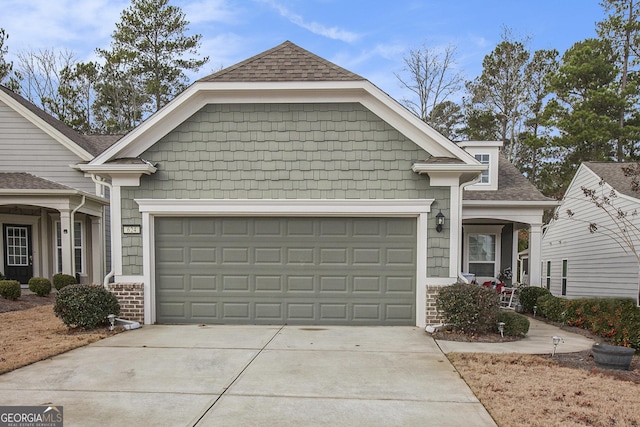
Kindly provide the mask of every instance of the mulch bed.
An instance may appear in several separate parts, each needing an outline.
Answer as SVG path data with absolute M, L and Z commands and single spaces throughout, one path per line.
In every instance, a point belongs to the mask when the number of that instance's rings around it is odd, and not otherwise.
M 55 293 L 52 292 L 50 295 L 42 297 L 38 296 L 35 294 L 24 294 L 19 297 L 18 300 L 14 301 L 0 297 L 0 313 L 22 310 L 44 305 L 53 305 L 55 301 Z
M 552 358 L 551 354 L 540 356 L 548 359 L 557 365 L 574 369 L 581 369 L 613 377 L 617 379 L 630 381 L 640 385 L 640 355 L 635 355 L 628 371 L 607 369 L 603 369 L 596 366 L 591 350 L 572 353 L 556 353 Z M 433 338 L 441 340 L 472 342 L 483 342 L 494 343 L 516 341 L 521 337 L 502 337 L 498 334 L 469 335 L 450 331 L 440 331 L 432 334 Z M 594 342 L 602 344 L 610 344 L 605 338 L 595 335 L 587 330 L 555 322 L 551 322 L 546 319 L 539 317 L 534 319 L 551 324 L 565 331 L 581 335 L 593 340 Z

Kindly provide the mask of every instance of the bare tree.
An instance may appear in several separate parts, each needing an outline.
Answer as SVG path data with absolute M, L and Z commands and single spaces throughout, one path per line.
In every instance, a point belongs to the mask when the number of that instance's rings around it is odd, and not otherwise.
M 18 60 L 17 68 L 23 79 L 21 87 L 21 93 L 26 99 L 42 108 L 45 111 L 50 113 L 58 108 L 54 106 L 61 104 L 60 96 L 58 89 L 61 79 L 62 70 L 66 68 L 73 68 L 75 61 L 73 52 L 65 49 L 57 52 L 53 49 L 46 49 L 35 51 L 22 51 L 17 54 Z
M 402 74 L 394 73 L 402 87 L 406 88 L 413 94 L 411 98 L 403 98 L 402 103 L 422 120 L 439 129 L 446 129 L 451 127 L 438 122 L 440 115 L 432 113 L 443 108 L 438 106 L 449 101 L 449 97 L 460 91 L 464 80 L 461 74 L 455 69 L 455 58 L 456 48 L 450 45 L 442 50 L 428 47 L 424 45 L 416 50 L 410 50 L 408 55 L 404 59 L 405 67 Z

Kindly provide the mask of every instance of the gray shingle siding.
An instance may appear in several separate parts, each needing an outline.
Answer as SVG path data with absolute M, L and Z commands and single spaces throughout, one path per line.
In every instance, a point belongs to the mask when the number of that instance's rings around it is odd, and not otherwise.
M 374 114 L 358 103 L 331 104 L 255 104 L 207 105 L 147 150 L 141 157 L 157 165 L 158 170 L 154 175 L 141 177 L 140 188 L 123 188 L 123 223 L 141 221 L 134 198 L 172 199 L 186 198 L 197 199 L 411 199 L 438 198 L 438 208 L 448 209 L 448 189 L 432 189 L 427 178 L 411 171 L 414 161 L 427 159 L 430 155 Z M 436 275 L 442 275 L 448 265 L 448 243 L 443 233 L 429 238 L 429 247 L 442 249 L 444 255 L 440 261 L 429 260 Z M 123 247 L 123 274 L 142 274 L 135 265 L 142 265 L 139 252 Z M 138 246 L 141 242 L 135 238 L 125 237 L 122 245 Z

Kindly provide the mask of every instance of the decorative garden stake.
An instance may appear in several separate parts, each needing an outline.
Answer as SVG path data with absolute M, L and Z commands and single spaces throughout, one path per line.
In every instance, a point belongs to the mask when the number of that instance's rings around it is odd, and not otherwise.
M 504 330 L 505 322 L 499 322 L 498 325 L 498 329 L 500 333 L 501 337 L 504 337 Z
M 556 351 L 557 347 L 560 342 L 564 343 L 564 339 L 562 337 L 558 336 L 554 336 L 552 337 L 554 349 L 553 350 L 552 357 L 555 356 Z

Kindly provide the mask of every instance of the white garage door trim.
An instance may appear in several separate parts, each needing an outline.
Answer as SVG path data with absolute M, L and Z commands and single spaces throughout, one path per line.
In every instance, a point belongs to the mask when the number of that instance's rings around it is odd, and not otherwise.
M 152 324 L 156 322 L 154 237 L 153 216 L 182 216 L 186 215 L 227 216 L 305 216 L 381 217 L 415 217 L 417 221 L 416 300 L 416 322 L 419 327 L 425 327 L 426 302 L 428 217 L 433 199 L 374 200 L 370 199 L 346 200 L 324 199 L 302 200 L 275 199 L 269 200 L 174 199 L 135 199 L 142 217 L 143 259 L 148 261 L 143 264 L 144 295 L 144 324 Z

